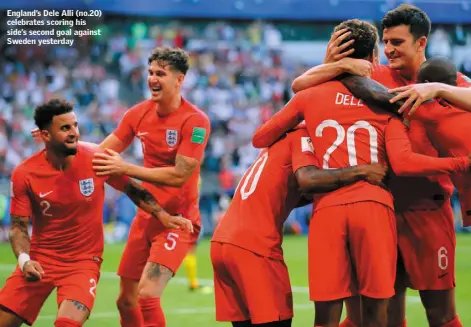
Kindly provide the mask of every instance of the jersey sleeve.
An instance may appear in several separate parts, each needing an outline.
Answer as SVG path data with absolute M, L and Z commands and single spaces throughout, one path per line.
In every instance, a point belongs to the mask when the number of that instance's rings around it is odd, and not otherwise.
M 210 133 L 210 122 L 208 117 L 199 114 L 195 114 L 188 119 L 184 124 L 182 128 L 181 142 L 179 146 L 177 154 L 195 159 L 201 161 L 203 157 L 205 148 L 207 144 Z
M 136 122 L 139 118 L 137 114 L 137 107 L 133 107 L 126 112 L 116 128 L 112 133 L 125 144 L 130 144 L 135 136 L 135 128 Z
M 303 90 L 294 95 L 292 99 L 278 112 L 269 120 L 257 129 L 252 139 L 252 143 L 255 148 L 263 148 L 271 146 L 274 143 L 287 132 L 295 127 L 303 120 L 305 110 L 309 104 L 309 99 L 315 101 L 315 97 L 312 96 L 312 88 Z
M 130 179 L 128 176 L 123 175 L 119 176 L 118 175 L 114 176 L 110 176 L 106 181 L 106 183 L 113 187 L 115 189 L 119 191 L 123 192 L 127 184 L 129 183 Z
M 459 72 L 457 74 L 457 86 L 462 87 L 471 87 L 471 78 Z
M 308 134 L 306 129 L 303 128 L 292 132 L 290 143 L 291 147 L 292 164 L 293 174 L 299 169 L 303 167 L 310 166 L 314 166 L 319 167 L 318 161 L 314 153 L 314 149 L 310 138 Z
M 395 174 L 405 176 L 413 175 L 414 176 L 422 176 L 444 174 L 467 171 L 469 166 L 469 161 L 467 157 L 453 158 L 439 158 L 422 155 L 412 151 L 411 144 L 407 134 L 406 127 L 399 119 L 391 118 L 385 131 L 386 143 L 386 148 L 389 162 Z
M 32 209 L 31 200 L 29 194 L 29 189 L 27 177 L 25 172 L 17 169 L 16 168 L 12 175 L 11 180 L 11 199 L 10 214 L 18 216 L 31 217 L 32 213 Z

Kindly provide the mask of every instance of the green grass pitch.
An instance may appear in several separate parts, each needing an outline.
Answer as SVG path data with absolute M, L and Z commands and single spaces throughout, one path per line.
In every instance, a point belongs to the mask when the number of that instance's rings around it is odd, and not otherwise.
M 214 305 L 214 294 L 205 294 L 189 291 L 182 266 L 176 277 L 170 283 L 163 296 L 163 306 L 167 319 L 167 326 L 171 327 L 198 326 L 210 327 L 214 326 L 228 327 L 229 324 L 215 322 Z M 123 248 L 123 244 L 114 244 L 105 246 L 104 262 L 102 269 L 102 276 L 97 291 L 97 299 L 90 319 L 84 326 L 95 327 L 120 326 L 115 301 L 118 293 L 119 281 L 115 274 Z M 293 326 L 298 327 L 312 326 L 314 310 L 307 293 L 307 246 L 305 237 L 298 236 L 294 237 L 285 237 L 284 245 L 285 257 L 289 269 L 294 292 L 295 314 Z M 457 242 L 457 303 L 458 313 L 464 326 L 471 326 L 471 260 L 471 235 L 459 235 Z M 209 255 L 209 240 L 205 239 L 200 242 L 198 249 L 198 275 L 202 282 L 210 285 L 212 277 L 212 270 Z M 410 292 L 408 299 L 408 325 L 415 327 L 427 327 L 424 311 L 416 292 Z M 14 267 L 15 261 L 9 244 L 0 244 L 0 285 L 2 285 Z M 52 326 L 57 310 L 54 292 L 46 303 L 35 326 L 41 327 Z

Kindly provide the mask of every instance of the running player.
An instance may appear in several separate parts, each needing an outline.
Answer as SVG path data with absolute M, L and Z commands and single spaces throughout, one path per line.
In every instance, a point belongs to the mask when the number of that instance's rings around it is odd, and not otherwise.
M 92 159 L 97 150 L 84 145 L 78 145 L 79 134 L 78 123 L 71 104 L 61 100 L 53 99 L 37 107 L 34 118 L 46 144 L 46 148 L 26 160 L 15 168 L 12 176 L 11 199 L 11 220 L 10 241 L 15 255 L 18 259 L 18 265 L 0 292 L 0 327 L 11 327 L 34 323 L 43 304 L 53 290 L 57 288 L 58 314 L 53 326 L 60 327 L 82 326 L 88 318 L 94 304 L 104 244 L 102 211 L 104 203 L 104 184 L 108 183 L 115 188 L 126 193 L 138 206 L 150 214 L 154 220 L 168 227 L 192 229 L 191 222 L 186 219 L 169 215 L 158 205 L 154 197 L 145 189 L 127 177 L 97 177 L 92 168 Z M 31 219 L 33 229 L 31 241 L 28 233 L 28 223 Z

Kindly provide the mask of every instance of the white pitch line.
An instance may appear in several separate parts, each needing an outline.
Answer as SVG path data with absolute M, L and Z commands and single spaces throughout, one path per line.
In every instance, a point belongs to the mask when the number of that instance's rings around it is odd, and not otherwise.
M 201 307 L 199 308 L 192 308 L 170 309 L 165 309 L 165 315 L 189 315 L 202 314 L 215 313 L 215 307 Z M 99 319 L 118 318 L 119 316 L 117 311 L 112 312 L 92 312 L 90 319 L 94 320 L 95 319 Z M 294 308 L 297 310 L 305 310 L 312 309 L 313 311 L 314 306 L 311 302 L 308 304 L 294 304 Z M 52 320 L 56 318 L 56 315 L 40 315 L 37 320 Z
M 298 293 L 309 294 L 309 288 L 301 286 L 292 286 L 293 293 Z M 101 272 L 100 278 L 109 279 L 118 279 L 116 272 Z M 16 265 L 6 264 L 0 264 L 0 271 L 13 271 L 16 267 Z M 187 284 L 188 282 L 186 278 L 182 277 L 174 277 L 171 281 L 172 283 L 181 284 Z M 199 283 L 204 286 L 213 286 L 214 284 L 213 280 L 209 279 L 198 279 Z M 409 295 L 407 297 L 408 302 L 413 303 L 420 303 L 421 301 L 419 296 Z

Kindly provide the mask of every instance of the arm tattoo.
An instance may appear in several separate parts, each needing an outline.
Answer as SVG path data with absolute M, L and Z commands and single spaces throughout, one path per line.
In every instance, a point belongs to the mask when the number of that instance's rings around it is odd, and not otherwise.
M 153 280 L 158 279 L 162 276 L 166 277 L 168 281 L 173 275 L 173 272 L 168 268 L 167 267 L 160 264 L 151 262 L 149 266 L 146 271 L 146 275 L 149 280 Z
M 30 238 L 28 232 L 28 225 L 29 217 L 11 215 L 11 224 L 9 234 L 9 240 L 14 253 L 17 258 L 21 253 L 29 253 L 30 249 Z
M 198 165 L 199 162 L 195 159 L 191 158 L 185 158 L 187 157 L 181 155 L 177 155 L 176 158 L 175 165 L 175 169 L 183 178 L 185 182 L 189 176 L 190 177 Z
M 372 109 L 383 110 L 396 114 L 398 110 L 404 102 L 403 99 L 393 104 L 388 101 L 396 95 L 389 93 L 387 88 L 378 82 L 368 78 L 354 75 L 346 74 L 340 80 L 355 97 L 362 100 L 366 103 L 366 105 Z
M 136 205 L 152 215 L 157 218 L 160 213 L 164 211 L 162 207 L 158 204 L 155 198 L 148 190 L 144 188 L 136 182 L 130 179 L 128 184 L 125 187 L 124 191 L 127 195 Z
M 82 311 L 88 311 L 88 308 L 84 305 L 78 301 L 74 300 L 70 300 L 77 309 L 77 310 Z

